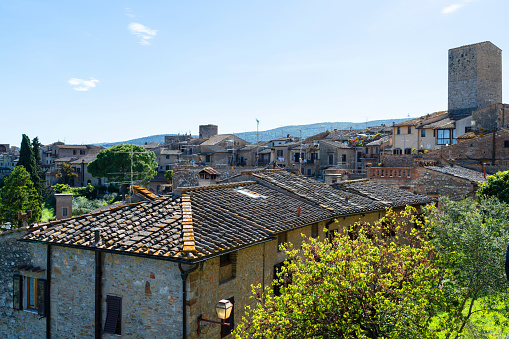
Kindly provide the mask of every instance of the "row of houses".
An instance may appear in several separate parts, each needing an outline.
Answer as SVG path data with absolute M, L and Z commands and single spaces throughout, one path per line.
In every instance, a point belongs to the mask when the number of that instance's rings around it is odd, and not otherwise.
M 0 331 L 6 338 L 112 338 L 116 337 L 171 338 L 230 338 L 232 330 L 243 316 L 245 307 L 253 303 L 251 285 L 270 286 L 286 256 L 278 246 L 289 241 L 298 247 L 303 240 L 302 235 L 322 239 L 330 237 L 360 220 L 371 222 L 379 219 L 389 206 L 399 211 L 407 205 L 418 206 L 431 202 L 432 198 L 388 187 L 366 180 L 358 180 L 331 186 L 281 169 L 242 172 L 228 183 L 204 187 L 181 188 L 169 196 L 141 195 L 136 203 L 124 204 L 90 214 L 0 233 L 0 283 Z M 213 306 L 221 299 L 229 299 L 234 306 L 227 326 L 208 323 L 200 320 L 217 320 Z

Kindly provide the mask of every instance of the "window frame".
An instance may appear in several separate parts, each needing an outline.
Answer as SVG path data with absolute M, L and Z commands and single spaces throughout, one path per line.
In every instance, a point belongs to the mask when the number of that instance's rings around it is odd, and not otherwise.
M 26 311 L 32 313 L 36 313 L 42 317 L 46 317 L 48 313 L 49 301 L 49 293 L 47 281 L 46 279 L 30 276 L 19 273 L 13 275 L 13 309 Z M 30 285 L 33 281 L 33 288 L 31 291 Z M 30 300 L 33 294 L 33 301 Z
M 426 130 L 425 129 L 421 129 L 421 137 L 426 137 Z
M 283 232 L 278 234 L 277 243 L 277 252 L 279 253 L 283 251 L 280 249 L 280 245 L 287 243 L 287 232 Z

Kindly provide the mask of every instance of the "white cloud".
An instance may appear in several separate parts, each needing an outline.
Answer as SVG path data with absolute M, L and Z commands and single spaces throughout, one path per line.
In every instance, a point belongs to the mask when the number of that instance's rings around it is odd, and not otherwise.
M 99 81 L 100 80 L 98 80 L 94 78 L 90 78 L 90 80 L 86 80 L 75 78 L 70 78 L 68 81 L 69 85 L 76 86 L 72 88 L 77 91 L 87 91 L 91 88 L 94 88 Z
M 454 3 L 456 4 L 452 4 L 442 9 L 442 13 L 444 14 L 448 14 L 452 13 L 456 11 L 465 5 L 460 3 Z
M 144 45 L 148 45 L 151 43 L 147 40 L 153 39 L 156 35 L 158 30 L 153 30 L 139 23 L 130 23 L 128 27 L 128 28 L 131 32 L 132 33 L 137 36 L 140 37 L 140 44 Z

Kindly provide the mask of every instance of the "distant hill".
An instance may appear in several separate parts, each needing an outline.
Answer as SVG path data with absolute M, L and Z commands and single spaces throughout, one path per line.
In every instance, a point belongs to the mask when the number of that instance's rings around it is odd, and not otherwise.
M 362 129 L 367 127 L 376 126 L 383 124 L 390 126 L 394 123 L 398 123 L 409 119 L 411 118 L 405 118 L 401 119 L 397 119 L 377 120 L 365 122 L 360 122 L 356 123 L 352 122 L 327 122 L 304 125 L 299 125 L 285 126 L 265 131 L 259 131 L 259 141 L 265 140 L 266 141 L 282 137 L 287 135 L 296 136 L 300 136 L 300 131 L 302 131 L 302 137 L 306 138 L 324 131 L 328 130 L 330 131 L 336 129 L 340 130 L 353 129 Z M 98 145 L 108 148 L 120 143 L 126 143 L 138 145 L 143 145 L 150 142 L 163 143 L 165 134 L 151 136 L 128 140 L 120 142 L 106 143 L 99 143 Z M 256 131 L 235 133 L 236 136 L 245 140 L 251 143 L 255 143 L 257 139 Z M 193 135 L 194 138 L 199 137 Z

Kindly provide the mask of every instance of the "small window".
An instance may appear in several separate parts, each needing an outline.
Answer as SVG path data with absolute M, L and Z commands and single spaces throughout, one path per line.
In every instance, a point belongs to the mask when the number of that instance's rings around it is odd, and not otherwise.
M 116 334 L 121 335 L 121 318 L 122 302 L 122 298 L 120 297 L 108 295 L 106 299 L 107 307 L 107 312 L 106 319 L 104 327 L 104 333 L 112 334 Z
M 316 238 L 318 237 L 318 224 L 313 224 L 311 228 L 311 237 Z
M 287 241 L 287 233 L 285 232 L 278 234 L 278 247 L 277 251 L 280 252 L 281 252 L 280 245 L 285 244 Z
M 504 143 L 504 148 L 509 148 L 509 140 L 505 140 Z
M 426 132 L 423 128 L 421 131 L 421 137 L 426 137 Z
M 228 281 L 236 277 L 236 268 L 237 256 L 237 252 L 232 252 L 220 256 L 219 279 L 219 283 L 223 283 Z
M 397 127 L 397 133 L 398 135 L 401 134 L 401 128 L 399 127 Z
M 412 134 L 412 128 L 410 125 L 408 128 L 408 134 Z
M 405 150 L 405 154 L 408 155 L 412 154 L 411 153 L 411 149 L 410 148 L 406 148 Z
M 346 164 L 347 159 L 346 154 L 342 154 L 342 164 Z
M 329 165 L 333 165 L 334 163 L 334 155 L 332 154 L 330 154 L 328 155 Z
M 67 217 L 68 215 L 68 207 L 62 207 L 62 215 L 63 217 Z
M 25 309 L 35 311 L 40 315 L 44 317 L 47 313 L 47 304 L 48 306 L 47 297 L 48 297 L 46 279 L 37 279 L 37 278 L 19 275 L 13 275 L 13 308 L 20 310 Z
M 226 323 L 229 323 L 229 325 L 221 325 L 221 338 L 222 338 L 232 333 L 232 332 L 234 328 L 234 316 L 235 306 L 233 306 L 230 316 L 230 317 L 225 320 Z M 226 299 L 228 300 L 233 304 L 231 305 L 235 305 L 234 297 L 233 297 Z
M 76 150 L 73 150 L 73 155 L 76 155 Z
M 80 155 L 85 155 L 86 151 L 85 153 L 85 150 L 80 150 Z

